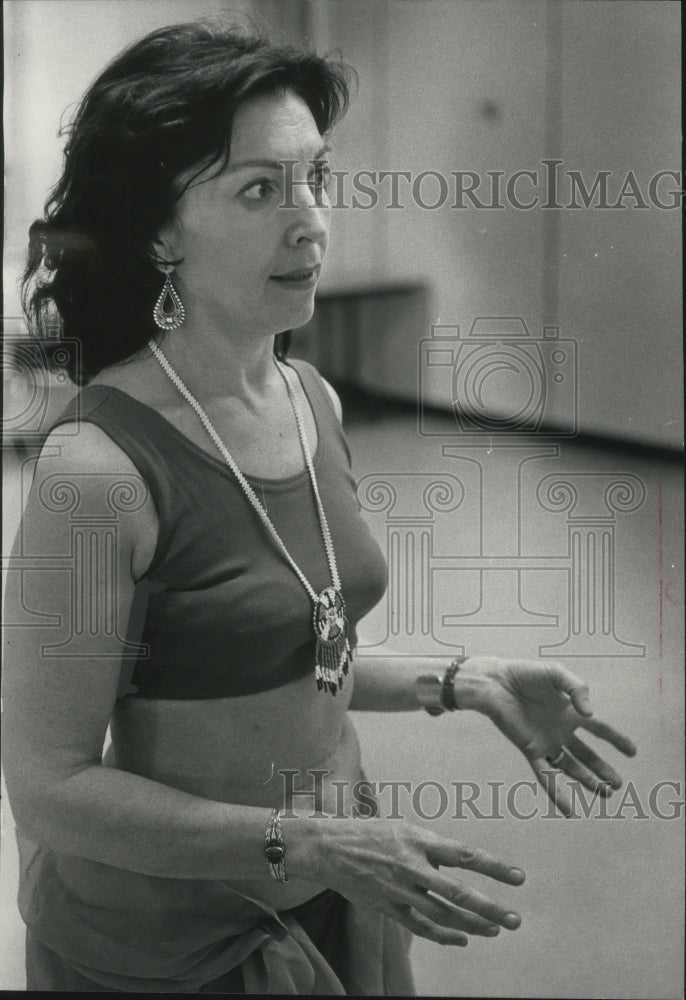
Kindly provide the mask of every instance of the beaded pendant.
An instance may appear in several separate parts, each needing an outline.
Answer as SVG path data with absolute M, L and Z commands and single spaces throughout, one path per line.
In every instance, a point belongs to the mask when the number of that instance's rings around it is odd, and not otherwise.
M 318 595 L 314 608 L 313 620 L 316 639 L 315 672 L 317 687 L 321 691 L 325 686 L 334 696 L 343 685 L 343 677 L 348 674 L 349 666 L 352 656 L 348 638 L 348 624 L 344 600 L 339 590 L 334 587 L 327 587 Z

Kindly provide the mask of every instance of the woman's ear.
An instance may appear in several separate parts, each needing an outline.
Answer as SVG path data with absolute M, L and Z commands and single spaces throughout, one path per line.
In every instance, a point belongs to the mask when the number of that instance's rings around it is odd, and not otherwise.
M 156 238 L 149 243 L 147 250 L 150 260 L 156 268 L 162 272 L 162 268 L 166 262 L 170 262 L 175 259 L 173 255 L 170 251 L 169 245 L 167 241 L 160 238 Z
M 151 241 L 148 246 L 148 254 L 155 267 L 161 270 L 164 265 L 179 260 L 182 256 L 179 251 L 179 243 L 178 234 L 173 224 L 165 224 Z

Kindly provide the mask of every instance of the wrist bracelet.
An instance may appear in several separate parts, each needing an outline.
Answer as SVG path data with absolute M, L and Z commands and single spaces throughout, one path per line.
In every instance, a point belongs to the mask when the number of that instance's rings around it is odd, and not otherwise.
M 415 681 L 415 691 L 417 699 L 429 714 L 435 716 L 440 715 L 447 711 L 459 710 L 455 697 L 453 684 L 454 678 L 462 664 L 468 659 L 463 655 L 453 659 L 442 677 L 436 674 L 422 675 Z
M 265 837 L 265 853 L 268 870 L 273 878 L 282 882 L 288 881 L 285 869 L 285 863 L 286 849 L 281 830 L 281 809 L 273 808 L 267 827 Z
M 455 658 L 451 662 L 444 675 L 442 686 L 441 699 L 447 711 L 461 710 L 456 701 L 453 683 L 454 679 L 460 668 L 468 658 L 463 655 Z

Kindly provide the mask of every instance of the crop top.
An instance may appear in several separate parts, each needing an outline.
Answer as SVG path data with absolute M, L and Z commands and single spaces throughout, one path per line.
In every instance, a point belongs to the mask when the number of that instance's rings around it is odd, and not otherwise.
M 172 699 L 202 699 L 246 695 L 278 687 L 315 671 L 315 643 L 312 600 L 250 504 L 225 461 L 200 448 L 155 410 L 121 390 L 104 384 L 85 387 L 51 426 L 78 420 L 96 424 L 129 456 L 149 489 L 159 518 L 159 536 L 153 559 L 143 579 L 136 585 L 127 637 L 147 647 L 128 670 L 131 684 L 120 684 L 120 695 Z M 345 436 L 321 377 L 309 363 L 290 360 L 313 410 L 319 440 L 313 461 L 320 493 L 332 536 L 350 628 L 351 648 L 356 644 L 356 623 L 381 599 L 387 582 L 384 558 L 361 515 Z M 317 593 L 332 583 L 308 472 L 282 479 L 247 477 L 286 547 Z

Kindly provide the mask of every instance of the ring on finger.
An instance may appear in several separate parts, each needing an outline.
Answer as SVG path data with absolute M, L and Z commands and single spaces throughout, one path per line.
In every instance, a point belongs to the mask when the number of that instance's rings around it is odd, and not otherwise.
M 566 752 L 566 748 L 562 747 L 557 754 L 553 755 L 547 755 L 545 758 L 550 765 L 554 767 L 558 767 L 563 759 Z

